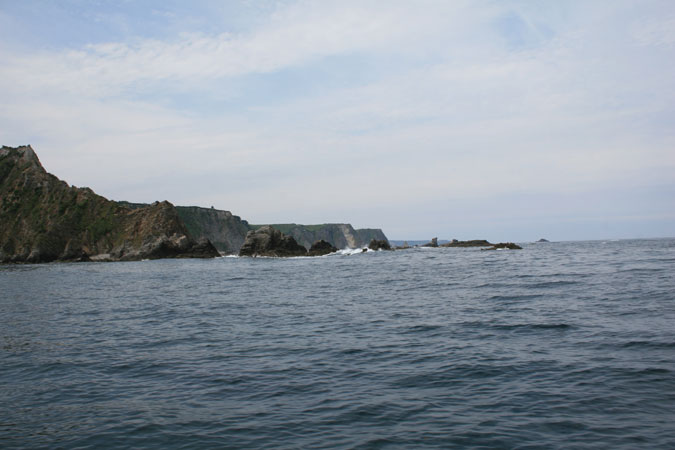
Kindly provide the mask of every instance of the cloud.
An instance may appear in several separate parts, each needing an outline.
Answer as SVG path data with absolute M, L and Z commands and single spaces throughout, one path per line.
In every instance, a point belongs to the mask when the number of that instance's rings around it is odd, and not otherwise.
M 396 215 L 414 210 L 438 222 L 429 226 L 444 227 L 453 214 L 484 220 L 483 208 L 508 208 L 534 192 L 571 202 L 585 193 L 672 184 L 675 167 L 673 117 L 675 67 L 668 14 L 656 15 L 659 4 L 645 12 L 631 2 L 618 2 L 611 8 L 593 2 L 544 8 L 522 3 L 427 2 L 411 5 L 407 2 L 375 3 L 288 3 L 261 16 L 249 28 L 208 32 L 185 29 L 171 37 L 138 37 L 59 49 L 30 51 L 3 44 L 4 64 L 0 69 L 2 138 L 3 144 L 33 143 L 48 169 L 71 182 L 88 186 L 111 198 L 146 201 L 166 198 L 177 203 L 215 205 L 256 221 L 354 221 L 358 225 L 391 227 L 401 233 L 413 226 L 396 224 Z M 439 214 L 439 205 L 455 205 L 455 213 Z M 649 217 L 631 209 L 630 217 Z M 662 208 L 675 206 L 659 198 Z
M 403 39 L 413 28 L 400 26 L 407 19 L 401 9 L 377 9 L 358 6 L 321 8 L 303 3 L 273 14 L 264 26 L 242 34 L 224 33 L 209 35 L 197 32 L 183 32 L 171 40 L 139 39 L 129 42 L 109 42 L 56 52 L 40 52 L 28 55 L 10 53 L 7 66 L 3 71 L 5 80 L 26 91 L 59 89 L 75 95 L 109 96 L 125 93 L 137 86 L 143 87 L 152 82 L 171 82 L 174 89 L 179 89 L 186 82 L 189 90 L 196 83 L 222 78 L 274 72 L 292 66 L 300 65 L 322 57 L 371 49 Z

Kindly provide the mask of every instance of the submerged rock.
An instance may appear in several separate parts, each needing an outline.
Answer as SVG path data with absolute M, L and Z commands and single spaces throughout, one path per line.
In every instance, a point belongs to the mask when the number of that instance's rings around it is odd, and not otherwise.
M 308 256 L 320 256 L 328 254 L 337 252 L 339 250 L 328 242 L 324 240 L 321 240 L 314 242 L 308 252 Z
M 382 240 L 372 239 L 369 244 L 368 247 L 372 250 L 392 250 L 392 249 L 388 241 L 384 240 Z
M 259 256 L 280 257 L 307 256 L 307 249 L 296 242 L 294 238 L 286 235 L 279 231 L 269 226 L 264 226 L 256 230 L 249 231 L 239 253 L 239 256 L 249 256 L 254 257 Z
M 506 249 L 510 249 L 514 250 L 518 249 L 522 249 L 522 247 L 514 243 L 509 242 L 507 243 L 500 243 L 494 244 L 489 248 L 485 248 L 481 250 L 489 250 Z
M 481 247 L 492 246 L 493 244 L 486 240 L 478 240 L 460 241 L 453 239 L 450 243 L 441 244 L 441 247 Z

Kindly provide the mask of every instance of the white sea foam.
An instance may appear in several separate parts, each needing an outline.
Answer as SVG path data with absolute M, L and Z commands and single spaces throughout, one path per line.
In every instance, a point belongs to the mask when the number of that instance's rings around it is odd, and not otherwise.
M 337 254 L 344 255 L 350 255 L 359 254 L 364 252 L 364 249 L 368 252 L 371 252 L 372 250 L 367 248 L 345 248 L 338 251 Z

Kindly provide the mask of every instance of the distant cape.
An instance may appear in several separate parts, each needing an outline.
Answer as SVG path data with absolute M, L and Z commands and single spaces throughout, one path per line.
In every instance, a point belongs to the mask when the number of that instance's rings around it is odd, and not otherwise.
M 144 204 L 112 201 L 96 194 L 91 189 L 70 186 L 45 170 L 31 146 L 9 147 L 3 146 L 0 150 L 0 262 L 33 262 L 105 260 L 109 261 L 193 257 L 214 257 L 220 254 L 238 254 L 248 232 L 259 228 L 263 225 L 253 225 L 228 211 L 192 206 L 175 206 L 167 201 Z M 387 240 L 381 229 L 356 230 L 349 224 L 300 225 L 296 224 L 278 224 L 271 226 L 295 238 L 300 245 L 308 248 L 316 241 L 323 240 L 339 248 L 365 247 L 371 239 Z

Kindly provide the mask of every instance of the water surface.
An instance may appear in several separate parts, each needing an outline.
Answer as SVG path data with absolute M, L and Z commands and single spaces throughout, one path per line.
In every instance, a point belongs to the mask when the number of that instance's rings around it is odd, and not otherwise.
M 102 447 L 345 448 L 674 448 L 675 439 L 675 239 L 528 244 L 522 251 L 482 251 L 475 249 L 421 249 L 313 258 L 188 260 L 0 266 L 0 447 Z

